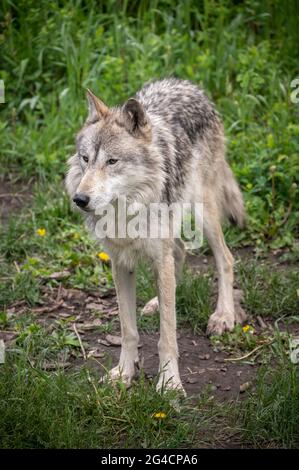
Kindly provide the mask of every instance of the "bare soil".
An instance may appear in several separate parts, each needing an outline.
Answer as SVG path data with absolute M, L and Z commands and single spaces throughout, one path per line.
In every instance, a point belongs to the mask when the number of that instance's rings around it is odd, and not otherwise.
M 66 289 L 61 287 L 48 293 L 46 288 L 42 306 L 34 308 L 33 311 L 36 315 L 36 320 L 51 330 L 55 320 L 64 319 L 74 316 L 77 330 L 83 343 L 88 362 L 98 370 L 99 378 L 104 374 L 106 368 L 116 365 L 120 354 L 120 331 L 119 322 L 115 320 L 113 330 L 108 334 L 98 330 L 114 318 L 118 318 L 116 297 L 113 290 L 101 298 L 101 294 L 89 293 L 75 289 Z M 213 346 L 209 338 L 204 335 L 195 335 L 188 327 L 178 331 L 178 340 L 180 356 L 179 364 L 181 376 L 187 395 L 196 395 L 200 392 L 205 391 L 221 400 L 227 400 L 245 396 L 240 390 L 248 381 L 251 385 L 258 365 L 253 365 L 228 361 L 231 356 L 226 351 L 217 351 Z M 158 332 L 148 333 L 141 332 L 139 352 L 140 356 L 140 362 L 146 376 L 151 379 L 158 373 L 158 359 L 157 344 L 159 336 Z M 81 366 L 84 361 L 82 354 L 69 357 L 65 368 Z M 9 311 L 18 315 L 22 314 L 26 309 L 25 304 L 20 303 L 11 307 Z M 14 333 L 2 331 L 0 335 L 7 342 L 13 339 Z M 96 315 L 96 311 L 101 312 L 100 318 Z
M 26 184 L 23 182 L 19 182 L 18 178 L 13 175 L 9 175 L 8 177 L 0 176 L 0 218 L 1 224 L 5 226 L 9 219 L 12 214 L 16 214 L 20 211 L 23 206 L 28 204 L 32 198 L 32 180 Z

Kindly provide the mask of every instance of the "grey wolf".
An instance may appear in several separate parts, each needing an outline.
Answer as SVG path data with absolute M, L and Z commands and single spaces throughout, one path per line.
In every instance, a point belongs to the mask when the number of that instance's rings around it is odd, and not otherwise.
M 128 201 L 149 204 L 153 202 L 162 202 L 201 201 L 203 205 L 203 231 L 214 255 L 218 272 L 218 299 L 216 309 L 209 319 L 207 334 L 220 334 L 233 329 L 235 324 L 244 320 L 235 310 L 233 295 L 233 257 L 224 240 L 221 223 L 225 217 L 242 228 L 244 221 L 244 208 L 241 192 L 225 157 L 225 143 L 223 125 L 215 107 L 200 88 L 188 81 L 169 78 L 148 83 L 123 105 L 110 108 L 88 90 L 87 94 L 89 110 L 86 122 L 76 137 L 77 153 L 68 160 L 69 168 L 66 180 L 66 187 L 72 201 L 85 217 L 89 229 L 93 232 L 97 221 L 96 210 L 124 196 Z M 121 379 L 129 386 L 134 376 L 138 357 L 138 344 L 139 338 L 136 323 L 136 303 L 135 266 L 139 258 L 144 257 L 149 259 L 157 277 L 158 295 L 144 309 L 160 308 L 160 338 L 158 344 L 160 362 L 158 388 L 174 388 L 183 389 L 179 373 L 176 328 L 175 291 L 184 260 L 184 243 L 180 240 L 171 236 L 167 239 L 102 239 L 105 250 L 110 254 L 119 307 L 122 341 L 119 364 L 108 373 L 111 380 Z

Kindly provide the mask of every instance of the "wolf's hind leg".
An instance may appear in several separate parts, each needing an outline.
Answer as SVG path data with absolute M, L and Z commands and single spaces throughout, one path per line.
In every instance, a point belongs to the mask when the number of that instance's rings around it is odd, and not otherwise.
M 175 240 L 174 252 L 175 266 L 175 271 L 176 283 L 178 283 L 181 277 L 182 272 L 185 259 L 185 247 L 183 241 L 177 237 Z M 159 311 L 159 304 L 158 295 L 146 303 L 142 310 L 142 315 L 151 315 Z
M 119 314 L 121 326 L 121 334 L 122 340 L 119 364 L 110 371 L 107 378 L 114 381 L 119 380 L 123 381 L 128 388 L 131 385 L 131 381 L 135 374 L 135 367 L 138 362 L 138 346 L 139 338 L 136 321 L 136 285 L 135 272 L 131 272 L 126 268 L 112 261 L 112 266 L 113 276 L 116 288 L 119 310 Z
M 154 314 L 159 311 L 159 303 L 158 296 L 155 297 L 154 297 L 149 301 L 148 301 L 142 309 L 141 313 L 143 314 L 141 315 L 147 315 L 149 316 Z
M 203 225 L 204 229 L 204 233 L 211 248 L 215 258 L 218 274 L 218 298 L 216 310 L 211 316 L 208 323 L 207 332 L 210 335 L 214 334 L 219 335 L 226 331 L 232 331 L 236 322 L 241 319 L 236 317 L 234 305 L 233 292 L 233 265 L 234 259 L 225 242 L 217 210 L 207 204 L 204 211 L 204 220 Z

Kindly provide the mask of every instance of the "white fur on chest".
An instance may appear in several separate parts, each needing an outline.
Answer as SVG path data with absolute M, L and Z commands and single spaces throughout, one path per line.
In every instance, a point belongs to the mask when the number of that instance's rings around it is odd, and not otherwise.
M 160 239 L 106 239 L 101 239 L 101 242 L 108 253 L 116 262 L 126 267 L 130 270 L 133 270 L 137 262 L 142 259 L 156 261 L 161 258 L 162 252 L 162 243 Z

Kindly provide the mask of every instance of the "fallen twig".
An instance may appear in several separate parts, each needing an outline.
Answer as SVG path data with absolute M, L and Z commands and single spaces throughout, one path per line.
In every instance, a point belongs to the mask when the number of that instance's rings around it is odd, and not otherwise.
M 56 310 L 60 307 L 61 307 L 64 302 L 63 299 L 61 300 L 53 305 L 54 306 L 48 307 L 39 307 L 32 310 L 35 313 L 50 313 Z
M 62 285 L 60 282 L 58 289 L 58 290 L 56 298 L 56 302 L 62 301 L 61 300 L 62 289 Z
M 237 358 L 227 358 L 223 360 L 226 361 L 232 361 L 232 362 L 236 361 L 240 361 L 245 359 L 249 357 L 257 351 L 265 346 L 269 345 L 274 342 L 273 341 L 272 339 L 271 341 L 258 346 L 251 351 L 245 355 Z
M 56 363 L 45 363 L 42 368 L 47 371 L 48 370 L 56 370 L 58 368 L 63 368 L 63 369 L 71 366 L 71 363 L 69 362 L 60 362 Z
M 80 336 L 75 323 L 73 324 L 73 328 L 79 342 L 80 346 L 83 356 L 83 357 L 86 362 L 87 358 L 86 352 L 84 347 Z
M 26 197 L 26 194 L 22 195 L 23 194 L 9 193 L 2 193 L 1 195 L 0 193 L 0 198 L 12 197 L 15 198 L 22 198 Z

